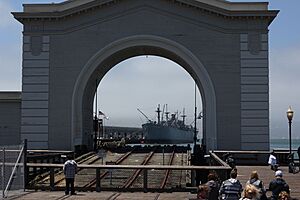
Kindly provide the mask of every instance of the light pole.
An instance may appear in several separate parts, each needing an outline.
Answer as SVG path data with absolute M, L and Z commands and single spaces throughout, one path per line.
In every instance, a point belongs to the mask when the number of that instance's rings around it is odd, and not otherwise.
M 287 116 L 289 125 L 289 152 L 291 156 L 292 151 L 291 142 L 291 128 L 292 120 L 294 112 L 292 110 L 290 105 L 287 112 Z

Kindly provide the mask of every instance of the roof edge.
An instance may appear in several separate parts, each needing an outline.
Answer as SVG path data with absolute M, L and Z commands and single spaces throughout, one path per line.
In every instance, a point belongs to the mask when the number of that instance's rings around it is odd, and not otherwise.
M 208 5 L 217 7 L 225 10 L 232 11 L 249 11 L 268 10 L 268 2 L 232 2 L 225 0 L 172 0 L 175 2 L 182 2 L 188 4 L 203 3 Z M 95 1 L 96 0 L 69 0 L 60 3 L 38 4 L 23 4 L 23 12 L 27 13 L 31 13 L 52 12 L 61 12 L 81 6 L 85 4 L 91 3 Z M 102 1 L 97 1 L 101 3 L 101 4 L 114 3 L 117 1 L 115 0 L 100 0 Z
M 15 18 L 22 23 L 23 20 L 38 19 L 49 19 L 47 20 L 63 18 L 76 14 L 80 14 L 96 7 L 98 8 L 116 3 L 122 0 L 71 0 L 60 3 L 44 4 L 24 4 L 24 12 L 12 12 Z M 227 17 L 263 17 L 268 18 L 270 24 L 278 14 L 279 10 L 268 10 L 268 2 L 231 2 L 224 0 L 164 0 L 167 1 L 171 1 L 172 3 L 176 3 L 202 9 L 207 11 L 213 13 Z M 225 5 L 230 6 L 225 9 Z

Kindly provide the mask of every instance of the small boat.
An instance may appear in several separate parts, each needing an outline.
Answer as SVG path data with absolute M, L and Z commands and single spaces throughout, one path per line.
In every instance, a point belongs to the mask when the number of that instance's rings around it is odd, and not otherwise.
M 166 111 L 165 113 L 162 110 L 162 119 L 161 121 L 160 119 L 160 115 L 161 111 L 158 104 L 158 107 L 156 111 L 158 114 L 157 121 L 158 122 L 149 120 L 149 118 L 138 109 L 148 120 L 148 122 L 142 125 L 143 132 L 143 136 L 145 143 L 151 143 L 170 144 L 193 143 L 194 131 L 193 127 L 188 125 L 185 125 L 185 118 L 186 116 L 183 110 L 183 115 L 180 116 L 184 119 L 180 120 L 178 118 L 178 113 L 172 114 L 170 119 L 169 116 L 170 113 Z M 166 120 L 163 120 L 163 118 L 164 114 L 165 114 Z

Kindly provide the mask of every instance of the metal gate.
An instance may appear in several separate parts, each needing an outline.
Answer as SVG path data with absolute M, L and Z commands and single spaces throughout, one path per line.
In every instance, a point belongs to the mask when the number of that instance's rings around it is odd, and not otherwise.
M 0 147 L 0 186 L 1 194 L 3 198 L 10 196 L 16 195 L 24 191 L 24 172 L 23 161 L 24 157 L 23 155 L 24 149 L 24 145 L 22 144 L 23 145 L 1 146 Z

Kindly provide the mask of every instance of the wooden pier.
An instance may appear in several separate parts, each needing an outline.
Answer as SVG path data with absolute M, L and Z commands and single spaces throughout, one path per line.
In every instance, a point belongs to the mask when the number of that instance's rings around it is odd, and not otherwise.
M 31 191 L 29 190 L 22 194 L 12 196 L 10 197 L 14 199 L 27 200 L 37 200 L 41 199 L 46 200 L 55 200 L 59 199 L 78 200 L 85 200 L 87 199 L 92 200 L 96 199 L 111 200 L 113 199 L 118 200 L 122 199 L 141 200 L 139 199 L 148 200 L 152 200 L 185 199 L 187 200 L 196 199 L 196 194 L 192 194 L 188 192 L 159 193 L 155 193 L 151 192 L 147 193 L 141 192 L 114 192 L 110 191 L 96 192 L 79 192 L 74 196 L 65 196 L 63 191 L 55 191 L 51 192 L 47 191 Z M 274 172 L 270 170 L 268 166 L 238 166 L 238 178 L 244 186 L 252 170 L 257 170 L 260 178 L 264 183 L 267 188 L 269 183 L 274 177 Z M 287 182 L 290 186 L 291 192 L 291 196 L 294 198 L 300 199 L 300 173 L 294 174 L 288 172 L 288 167 L 282 167 L 280 168 L 283 172 L 283 177 Z M 270 195 L 270 192 L 267 194 Z

